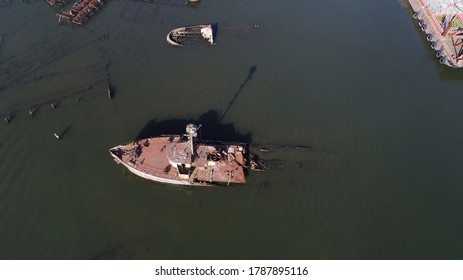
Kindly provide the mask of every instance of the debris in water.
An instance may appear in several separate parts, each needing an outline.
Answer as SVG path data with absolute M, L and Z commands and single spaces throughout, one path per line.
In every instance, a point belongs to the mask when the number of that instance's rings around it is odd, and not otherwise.
M 186 43 L 191 42 L 206 40 L 209 44 L 214 45 L 214 28 L 212 24 L 203 24 L 205 25 L 200 25 L 183 27 L 177 28 L 170 31 L 167 36 L 166 39 L 169 44 L 175 46 L 182 46 Z
M 135 141 L 131 143 L 114 147 L 109 150 L 110 154 L 116 162 L 122 164 L 131 172 L 146 179 L 164 183 L 180 185 L 201 186 L 238 184 L 242 184 L 246 182 L 245 176 L 246 158 L 247 153 L 245 144 L 211 141 L 202 141 L 197 139 L 198 131 L 200 127 L 189 123 L 186 128 L 186 134 L 155 137 Z
M 112 99 L 112 92 L 111 87 L 112 86 L 108 85 L 107 94 L 109 99 Z
M 439 63 L 454 68 L 463 68 L 463 59 L 462 50 L 463 52 L 462 37 L 463 33 L 461 28 L 463 20 L 461 9 L 462 7 L 461 0 L 408 0 L 413 11 L 412 15 L 417 21 L 419 28 L 426 34 L 426 38 L 431 44 L 431 49 L 435 50 L 435 55 Z
M 0 7 L 5 7 L 9 5 L 10 4 L 10 0 L 0 0 Z

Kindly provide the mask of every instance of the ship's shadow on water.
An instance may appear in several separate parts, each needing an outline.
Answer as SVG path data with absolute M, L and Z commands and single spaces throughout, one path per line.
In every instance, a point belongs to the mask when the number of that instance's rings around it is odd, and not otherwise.
M 174 119 L 159 121 L 155 119 L 150 120 L 134 139 L 138 140 L 162 135 L 177 134 L 182 134 L 186 133 L 185 129 L 188 124 L 193 123 L 197 125 L 202 125 L 198 137 L 201 140 L 207 140 L 231 142 L 251 143 L 252 138 L 250 133 L 243 134 L 236 129 L 233 123 L 223 123 L 224 118 L 233 106 L 247 84 L 253 77 L 257 69 L 257 66 L 252 66 L 248 71 L 247 76 L 238 89 L 234 94 L 232 99 L 223 113 L 219 116 L 218 112 L 214 110 L 210 110 L 207 112 L 202 114 L 196 119 L 192 118 L 188 119 Z
M 179 134 L 186 133 L 185 129 L 187 124 L 192 123 L 202 126 L 199 132 L 198 138 L 201 140 L 208 140 L 245 143 L 251 143 L 252 138 L 250 133 L 240 133 L 235 127 L 233 123 L 221 123 L 218 112 L 214 110 L 211 110 L 202 114 L 198 118 L 182 119 L 172 119 L 159 121 L 155 119 L 150 120 L 138 134 L 135 139 L 143 139 L 160 135 Z

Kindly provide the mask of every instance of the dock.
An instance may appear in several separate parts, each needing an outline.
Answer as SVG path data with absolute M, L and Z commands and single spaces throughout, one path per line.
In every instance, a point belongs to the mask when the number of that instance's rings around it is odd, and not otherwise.
M 78 0 L 73 6 L 71 10 L 58 13 L 57 15 L 59 19 L 59 23 L 68 23 L 78 25 L 82 25 L 102 7 L 108 0 Z
M 439 62 L 450 67 L 457 68 L 463 67 L 463 2 L 459 1 L 435 0 L 408 0 L 413 10 L 413 18 L 415 18 L 422 31 L 426 33 L 426 38 L 430 43 L 430 47 L 436 51 L 435 55 Z
M 67 0 L 47 0 L 47 3 L 51 6 L 55 7 L 59 7 L 67 3 Z

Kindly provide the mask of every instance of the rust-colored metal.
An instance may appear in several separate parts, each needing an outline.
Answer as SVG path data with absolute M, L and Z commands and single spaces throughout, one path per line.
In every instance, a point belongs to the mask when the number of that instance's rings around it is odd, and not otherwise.
M 64 22 L 78 25 L 82 25 L 102 7 L 106 2 L 105 0 L 80 0 L 76 2 L 71 10 L 58 13 L 57 15 L 59 18 L 59 23 Z
M 67 3 L 67 0 L 47 0 L 47 3 L 51 6 L 55 7 L 59 7 Z
M 123 145 L 116 146 L 108 151 L 117 163 L 121 163 L 133 173 L 143 178 L 163 183 L 182 185 L 192 185 L 202 186 L 215 185 L 244 184 L 246 181 L 244 171 L 246 167 L 246 147 L 242 144 L 218 142 L 203 142 L 195 140 L 197 127 L 194 127 L 193 132 L 189 132 L 187 127 L 188 134 L 156 137 L 136 141 Z
M 460 26 L 463 22 L 463 0 L 408 0 L 414 12 L 413 16 L 417 19 L 422 31 L 427 34 L 427 39 L 431 42 L 431 46 L 436 52 L 436 56 L 441 64 L 456 68 L 463 68 L 463 31 Z

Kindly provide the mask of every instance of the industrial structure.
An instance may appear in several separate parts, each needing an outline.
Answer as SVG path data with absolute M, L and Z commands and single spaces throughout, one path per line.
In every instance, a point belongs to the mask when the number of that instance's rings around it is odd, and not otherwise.
M 431 48 L 436 51 L 436 56 L 441 64 L 456 68 L 463 67 L 463 0 L 408 0 L 414 12 L 413 17 L 418 20 L 418 24 L 422 31 L 426 33 L 426 39 L 430 42 Z
M 64 11 L 57 14 L 59 18 L 59 22 L 65 22 L 80 25 L 84 23 L 93 15 L 105 4 L 105 0 L 78 0 L 73 6 L 70 11 Z

